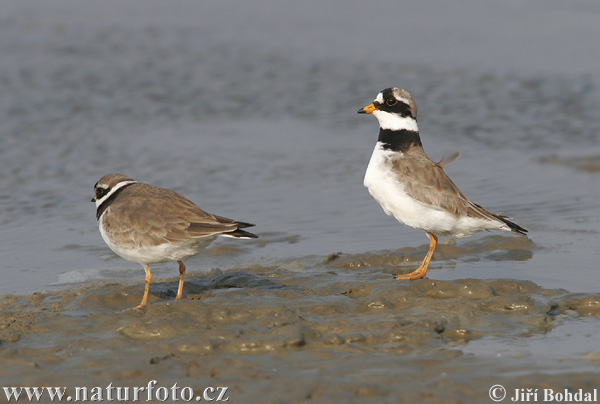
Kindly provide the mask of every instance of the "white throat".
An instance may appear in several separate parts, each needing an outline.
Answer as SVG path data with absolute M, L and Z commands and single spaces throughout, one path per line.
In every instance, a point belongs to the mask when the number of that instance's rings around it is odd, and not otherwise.
M 129 184 L 136 183 L 137 183 L 137 181 L 131 180 L 129 181 L 124 181 L 120 182 L 116 185 L 106 194 L 101 198 L 95 201 L 96 207 L 98 207 L 106 200 L 117 191 L 121 188 Z
M 405 130 L 414 131 L 418 132 L 418 126 L 416 120 L 411 117 L 403 117 L 399 115 L 380 110 L 376 110 L 371 113 L 378 119 L 381 129 L 385 129 L 397 131 L 401 130 Z

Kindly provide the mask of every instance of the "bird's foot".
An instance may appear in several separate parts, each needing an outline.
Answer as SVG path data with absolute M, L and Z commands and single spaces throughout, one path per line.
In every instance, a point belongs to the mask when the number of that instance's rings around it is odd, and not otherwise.
M 139 310 L 145 307 L 145 304 L 139 304 L 139 305 L 134 307 L 123 309 L 122 312 L 123 312 L 131 310 Z
M 420 267 L 414 271 L 410 273 L 406 274 L 398 274 L 394 275 L 394 279 L 399 280 L 405 279 L 414 280 L 421 279 L 425 278 L 427 271 L 428 270 L 424 270 Z

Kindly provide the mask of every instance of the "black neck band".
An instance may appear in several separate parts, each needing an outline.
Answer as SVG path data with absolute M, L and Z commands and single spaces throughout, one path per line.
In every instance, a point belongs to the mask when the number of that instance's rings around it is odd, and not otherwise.
M 98 206 L 96 214 L 97 220 L 99 220 L 103 213 L 119 194 L 126 188 L 131 185 L 135 184 L 135 182 L 134 182 L 127 184 L 118 189 L 108 198 L 104 201 Z
M 418 131 L 413 131 L 404 129 L 400 130 L 380 129 L 380 132 L 378 141 L 383 145 L 384 149 L 403 152 L 409 149 L 412 145 L 421 146 L 422 145 Z

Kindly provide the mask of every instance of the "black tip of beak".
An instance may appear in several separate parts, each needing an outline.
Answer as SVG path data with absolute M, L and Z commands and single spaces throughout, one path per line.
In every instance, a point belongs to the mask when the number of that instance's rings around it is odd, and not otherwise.
M 361 108 L 357 113 L 361 114 L 361 113 L 363 114 L 367 112 L 363 109 L 365 108 Z
M 91 202 L 95 202 L 96 201 L 96 197 L 93 197 L 91 200 Z

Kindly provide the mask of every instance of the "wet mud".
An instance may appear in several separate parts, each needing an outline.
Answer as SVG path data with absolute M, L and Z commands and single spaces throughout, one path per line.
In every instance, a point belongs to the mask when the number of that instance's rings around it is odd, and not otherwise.
M 151 379 L 163 386 L 188 386 L 198 391 L 207 386 L 228 386 L 229 403 L 292 403 L 373 402 L 487 403 L 489 387 L 498 383 L 518 387 L 586 388 L 598 384 L 600 376 L 588 367 L 598 365 L 599 351 L 582 352 L 581 357 L 556 361 L 543 357 L 532 360 L 527 355 L 489 356 L 464 353 L 470 342 L 494 337 L 502 341 L 524 341 L 550 333 L 556 327 L 567 327 L 584 318 L 600 316 L 600 294 L 577 294 L 562 290 L 543 289 L 531 281 L 503 279 L 458 279 L 448 282 L 429 278 L 411 282 L 393 280 L 391 274 L 421 257 L 422 249 L 353 255 L 338 253 L 275 265 L 232 268 L 187 277 L 182 301 L 174 301 L 178 278 L 154 281 L 148 306 L 142 310 L 121 310 L 138 304 L 144 283 L 122 284 L 107 282 L 93 283 L 49 293 L 0 297 L 0 376 L 5 386 L 105 386 L 110 382 L 119 386 L 146 386 Z M 505 254 L 519 261 L 533 250 L 527 239 L 509 238 L 505 251 L 496 238 L 484 238 L 481 243 L 495 243 L 487 254 Z M 455 245 L 442 245 L 437 260 L 458 252 Z

